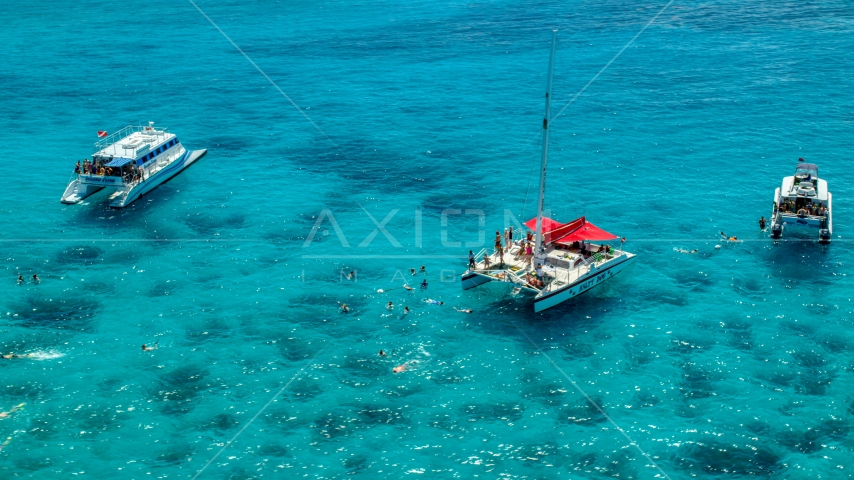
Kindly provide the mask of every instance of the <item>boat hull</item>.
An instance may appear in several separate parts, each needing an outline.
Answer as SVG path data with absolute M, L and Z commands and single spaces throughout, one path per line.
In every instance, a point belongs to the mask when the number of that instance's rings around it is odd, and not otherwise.
M 75 179 L 70 182 L 61 198 L 61 203 L 66 204 L 75 204 L 105 188 L 104 186 L 94 185 L 81 183 L 79 179 Z
M 463 290 L 467 290 L 482 285 L 491 281 L 489 277 L 470 272 L 466 272 L 462 277 L 461 281 Z
M 110 203 L 110 207 L 115 208 L 124 208 L 142 196 L 148 193 L 167 181 L 188 167 L 206 154 L 206 149 L 191 151 L 185 152 L 180 159 L 173 162 L 171 164 L 147 178 L 142 182 L 133 186 L 125 195 L 120 195 Z
M 611 265 L 604 266 L 591 271 L 571 284 L 569 284 L 558 290 L 543 293 L 537 296 L 534 301 L 534 308 L 535 312 L 540 312 L 555 306 L 579 295 L 603 283 L 620 272 L 634 260 L 635 254 L 627 254 L 625 258 Z

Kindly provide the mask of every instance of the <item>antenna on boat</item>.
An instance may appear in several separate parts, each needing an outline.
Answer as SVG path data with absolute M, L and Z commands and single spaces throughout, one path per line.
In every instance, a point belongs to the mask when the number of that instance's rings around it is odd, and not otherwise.
M 545 106 L 545 112 L 543 122 L 543 141 L 538 202 L 537 218 L 536 225 L 536 241 L 535 245 L 536 261 L 538 265 L 543 263 L 542 259 L 543 247 L 543 220 L 544 198 L 548 151 L 550 111 L 550 108 L 556 45 L 556 38 L 557 30 L 553 30 L 553 38 L 549 62 L 547 88 Z

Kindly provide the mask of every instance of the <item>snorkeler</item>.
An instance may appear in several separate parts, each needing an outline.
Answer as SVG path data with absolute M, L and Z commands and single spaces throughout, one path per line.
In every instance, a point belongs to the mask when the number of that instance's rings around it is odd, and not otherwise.
M 3 360 L 4 359 L 25 358 L 30 358 L 34 357 L 34 354 L 30 353 L 21 355 L 19 354 L 14 353 L 10 353 L 8 354 L 2 355 Z
M 0 418 L 6 418 L 8 417 L 12 414 L 21 409 L 26 404 L 22 403 L 15 406 L 7 412 L 0 412 Z
M 157 350 L 158 348 L 159 338 L 155 343 L 154 345 L 150 346 L 148 346 L 145 344 L 142 345 L 142 350 L 144 351 L 148 351 Z
M 397 366 L 393 368 L 393 373 L 399 373 L 404 371 L 408 368 L 410 361 L 405 363 Z
M 473 310 L 469 309 L 457 309 L 455 306 L 454 309 L 456 312 L 465 313 L 473 313 Z

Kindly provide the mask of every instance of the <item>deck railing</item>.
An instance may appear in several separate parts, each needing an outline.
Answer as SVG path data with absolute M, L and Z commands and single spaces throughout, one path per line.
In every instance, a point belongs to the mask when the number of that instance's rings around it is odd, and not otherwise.
M 128 125 L 120 130 L 102 139 L 98 140 L 95 144 L 96 151 L 99 151 L 108 146 L 136 132 L 143 132 L 149 125 Z M 154 135 L 167 133 L 168 127 L 161 127 L 152 127 Z

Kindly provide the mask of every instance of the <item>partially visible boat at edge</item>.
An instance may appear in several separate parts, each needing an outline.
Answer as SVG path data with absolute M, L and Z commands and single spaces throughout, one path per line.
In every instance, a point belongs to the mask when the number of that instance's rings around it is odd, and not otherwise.
M 828 189 L 827 182 L 818 176 L 818 168 L 816 164 L 807 163 L 801 158 L 798 163 L 794 175 L 783 178 L 782 185 L 775 190 L 771 222 L 771 236 L 775 239 L 781 239 L 785 228 L 817 229 L 820 243 L 830 243 L 832 236 L 832 196 Z
M 597 227 L 582 217 L 568 223 L 562 223 L 543 216 L 546 172 L 547 167 L 551 94 L 556 42 L 556 31 L 554 34 L 549 64 L 545 114 L 543 122 L 543 147 L 541 163 L 537 217 L 524 224 L 537 235 L 532 259 L 523 251 L 524 241 L 512 245 L 501 253 L 497 252 L 490 254 L 484 249 L 475 255 L 474 264 L 462 275 L 462 289 L 469 289 L 492 281 L 509 282 L 514 288 L 514 292 L 526 291 L 535 293 L 534 310 L 539 312 L 557 305 L 581 294 L 613 277 L 633 261 L 636 255 L 622 250 L 622 239 Z M 620 240 L 620 248 L 613 248 L 608 244 L 588 242 L 604 242 Z
M 146 126 L 128 126 L 110 135 L 103 132 L 104 138 L 95 143 L 96 150 L 90 163 L 77 166 L 61 198 L 62 203 L 74 204 L 105 188 L 111 190 L 109 207 L 123 208 L 168 180 L 206 154 L 206 149 L 192 151 L 186 150 L 175 134 L 168 132 L 167 128 L 155 127 L 152 121 Z

